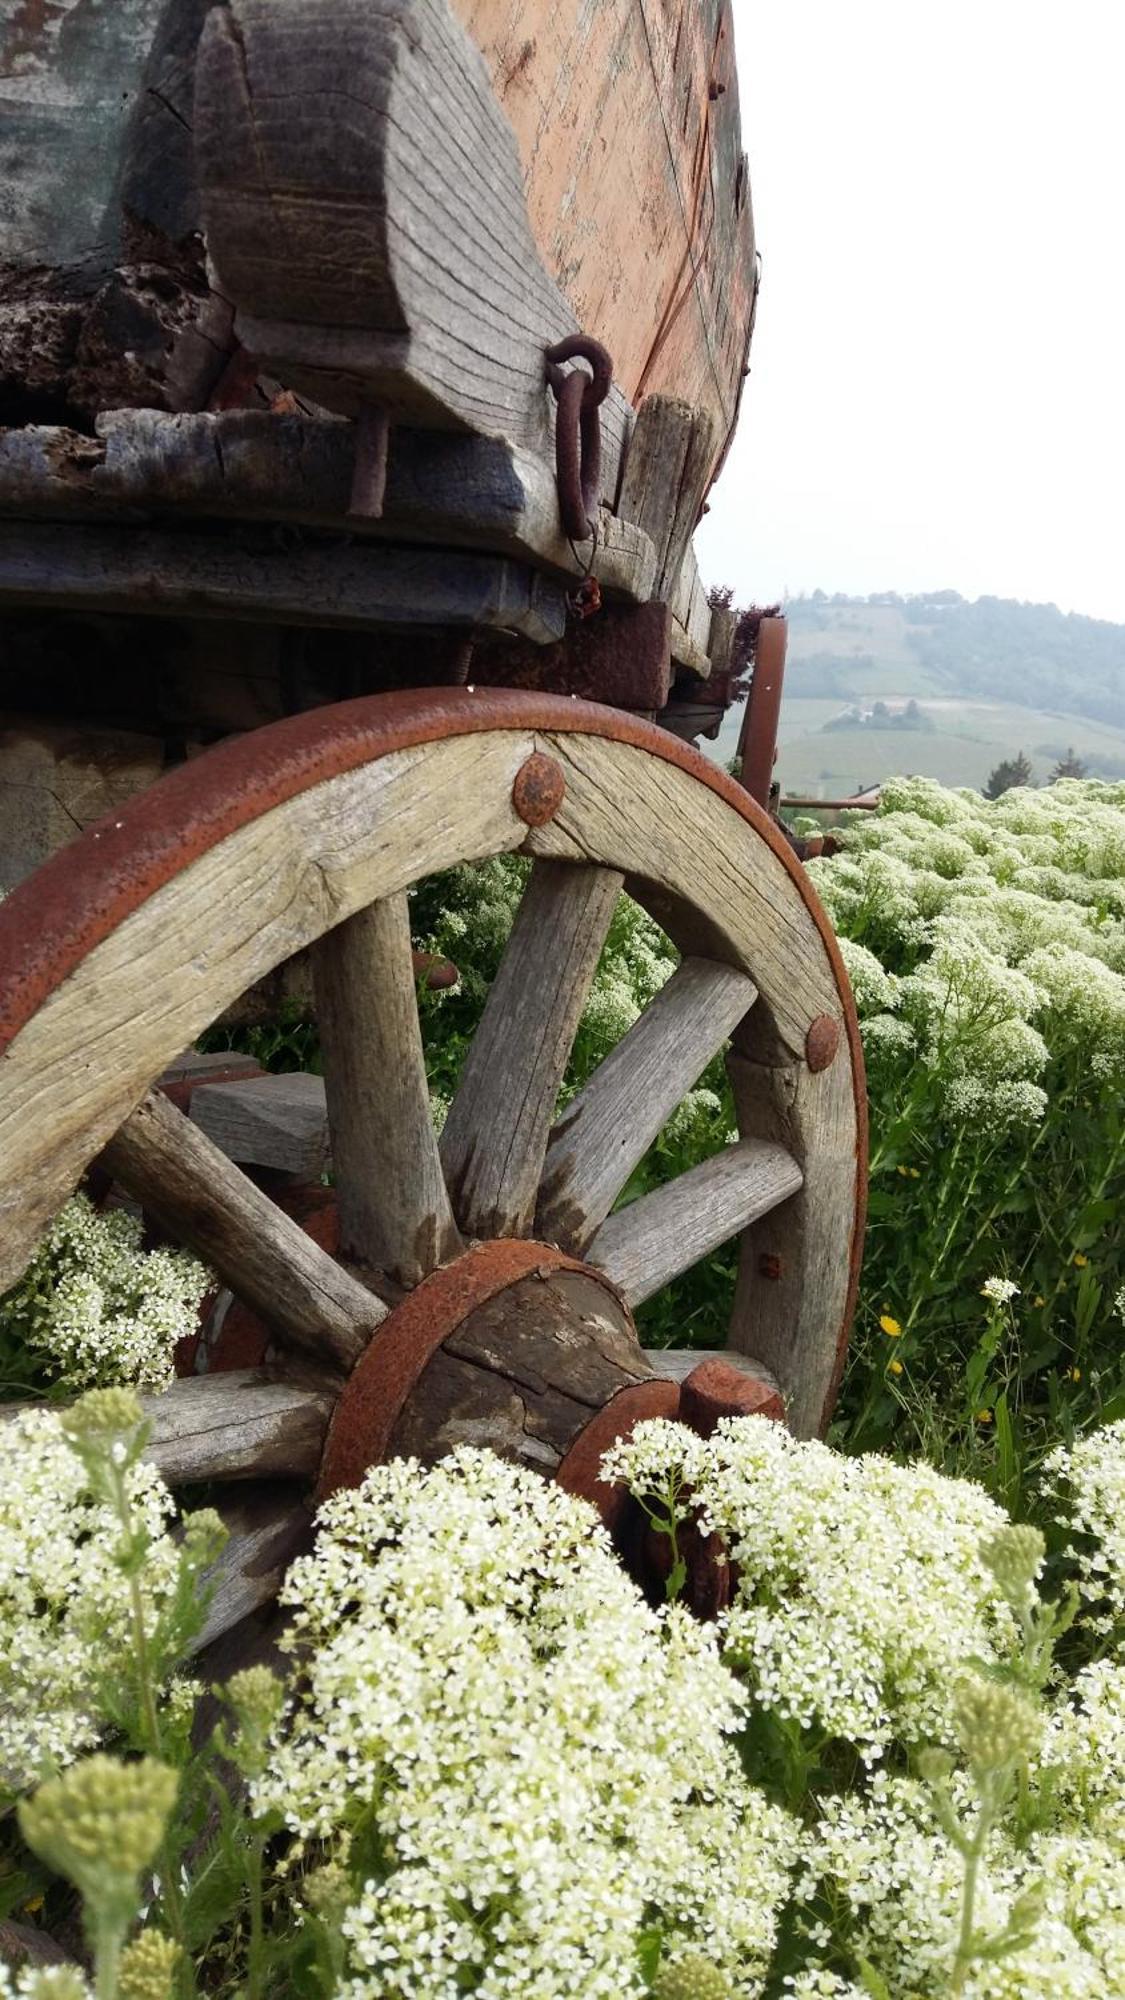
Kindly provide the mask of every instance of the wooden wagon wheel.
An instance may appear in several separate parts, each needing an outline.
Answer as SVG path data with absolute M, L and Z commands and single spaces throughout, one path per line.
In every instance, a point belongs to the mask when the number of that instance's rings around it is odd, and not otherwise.
M 293 719 L 225 744 L 171 774 L 50 861 L 0 908 L 0 1292 L 19 1278 L 44 1227 L 97 1155 L 175 1238 L 197 1250 L 275 1331 L 285 1363 L 270 1375 L 193 1377 L 154 1401 L 151 1453 L 170 1479 L 353 1479 L 386 1452 L 486 1441 L 579 1484 L 626 1412 L 675 1408 L 676 1387 L 654 1379 L 628 1310 L 739 1231 L 743 1248 L 729 1344 L 781 1380 L 792 1426 L 806 1435 L 824 1423 L 838 1381 L 863 1229 L 863 1079 L 854 1012 L 830 928 L 804 875 L 767 819 L 738 786 L 666 733 L 605 708 L 525 693 L 461 690 L 373 697 Z M 339 1211 L 340 1256 L 323 1250 L 151 1084 L 254 980 L 312 946 Z M 531 856 L 532 872 L 439 1144 L 432 1125 L 417 1014 L 406 891 L 420 876 L 504 851 Z M 652 912 L 684 956 L 677 972 L 555 1123 L 556 1097 L 614 905 L 624 887 Z M 616 1196 L 668 1117 L 728 1037 L 741 1138 L 679 1179 L 615 1212 Z M 211 1634 L 272 1590 L 304 1493 L 289 1483 L 243 1509 Z

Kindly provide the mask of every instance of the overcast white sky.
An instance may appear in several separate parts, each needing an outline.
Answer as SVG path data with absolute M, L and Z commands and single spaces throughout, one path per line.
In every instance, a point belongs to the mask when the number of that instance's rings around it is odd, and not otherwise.
M 733 584 L 737 601 L 767 601 L 787 590 L 952 589 L 1058 603 L 1062 608 L 1125 622 L 1125 0 L 770 0 L 733 0 L 744 130 L 763 271 L 758 325 L 738 436 L 696 543 L 706 581 Z

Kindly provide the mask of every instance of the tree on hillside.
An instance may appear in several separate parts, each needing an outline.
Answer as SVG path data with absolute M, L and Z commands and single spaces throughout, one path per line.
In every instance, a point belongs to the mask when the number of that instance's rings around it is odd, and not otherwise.
M 1033 780 L 1033 768 L 1025 753 L 1021 749 L 1014 758 L 1002 760 L 990 774 L 985 787 L 985 796 L 994 800 L 1010 789 L 1031 784 Z
M 1088 767 L 1077 755 L 1072 745 L 1068 746 L 1065 756 L 1058 760 L 1051 774 L 1050 783 L 1065 778 L 1081 779 L 1088 775 Z

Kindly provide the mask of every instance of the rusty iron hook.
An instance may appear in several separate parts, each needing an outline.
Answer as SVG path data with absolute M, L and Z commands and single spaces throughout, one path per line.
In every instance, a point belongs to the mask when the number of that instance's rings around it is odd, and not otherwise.
M 586 540 L 594 533 L 600 492 L 600 456 L 601 448 L 599 408 L 612 382 L 612 359 L 603 345 L 591 338 L 577 333 L 546 349 L 547 379 L 557 401 L 556 428 L 556 476 L 562 528 L 572 541 Z M 570 359 L 584 359 L 592 370 L 590 377 L 580 370 L 565 371 L 562 364 Z

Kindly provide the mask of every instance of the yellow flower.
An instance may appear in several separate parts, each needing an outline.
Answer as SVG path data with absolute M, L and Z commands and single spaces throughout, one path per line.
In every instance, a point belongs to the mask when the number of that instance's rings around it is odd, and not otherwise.
M 1078 1367 L 1072 1367 L 1069 1371 L 1069 1379 L 1073 1382 L 1080 1382 L 1082 1378 L 1081 1371 Z
M 993 1420 L 993 1411 L 989 1408 L 981 1408 L 976 1413 L 976 1420 L 982 1424 L 990 1424 Z
M 23 1906 L 23 1910 L 28 1913 L 34 1913 L 42 1909 L 44 1904 L 44 1897 L 41 1893 L 30 1898 Z
M 1085 1268 L 1088 1264 L 1089 1260 L 1087 1256 L 1080 1252 L 1076 1252 L 1073 1257 L 1073 1263 L 1076 1268 Z
M 889 1372 L 897 1376 L 903 1372 L 903 1364 L 896 1359 L 892 1359 L 888 1365 Z
M 1045 1305 L 1045 1298 L 1041 1295 L 1035 1295 L 1033 1302 L 1034 1307 L 1041 1307 Z
M 899 1164 L 896 1169 L 897 1173 L 900 1177 L 908 1177 L 908 1169 L 905 1165 Z
M 913 1167 L 909 1169 L 909 1177 L 915 1179 L 920 1178 L 920 1170 Z
M 901 1324 L 892 1316 L 888 1312 L 884 1312 L 880 1317 L 879 1323 L 881 1328 L 888 1337 L 895 1338 L 899 1337 L 902 1332 Z

